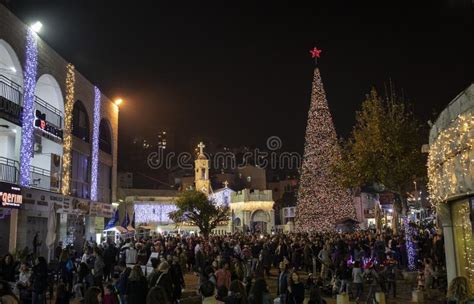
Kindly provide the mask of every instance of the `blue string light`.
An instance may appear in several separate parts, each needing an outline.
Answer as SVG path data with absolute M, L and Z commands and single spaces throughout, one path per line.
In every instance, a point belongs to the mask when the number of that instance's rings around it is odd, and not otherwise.
M 92 152 L 91 175 L 91 200 L 95 201 L 97 200 L 98 172 L 99 140 L 100 113 L 101 93 L 99 89 L 95 85 L 94 89 L 95 95 L 94 102 L 93 125 L 92 148 Z
M 409 218 L 405 216 L 403 219 L 405 234 L 406 241 L 406 245 L 408 260 L 408 268 L 413 271 L 416 267 L 415 262 L 415 257 L 416 253 L 415 246 L 413 242 L 414 232 L 413 227 L 410 226 L 408 219 Z
M 37 66 L 37 55 L 38 57 L 36 35 L 32 29 L 28 29 L 26 44 L 26 61 L 24 73 L 24 95 L 23 102 L 22 125 L 22 141 L 20 155 L 20 185 L 23 186 L 28 187 L 30 182 L 30 167 L 31 159 L 33 156 L 33 135 L 34 113 L 35 88 L 36 84 Z

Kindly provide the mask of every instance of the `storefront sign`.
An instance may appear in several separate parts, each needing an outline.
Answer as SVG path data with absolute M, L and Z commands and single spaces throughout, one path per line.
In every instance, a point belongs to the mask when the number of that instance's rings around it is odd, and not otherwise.
M 35 114 L 35 119 L 34 126 L 42 131 L 58 138 L 63 139 L 63 130 L 58 128 L 55 126 L 49 123 L 46 119 L 46 114 L 36 109 Z
M 113 211 L 113 206 L 110 204 L 101 203 L 97 202 L 91 202 L 90 205 L 89 215 L 92 216 L 102 217 L 109 218 L 113 217 L 114 209 Z
M 3 118 L 15 124 L 20 125 L 21 125 L 21 121 L 22 107 L 19 105 L 9 100 L 4 97 L 0 96 L 0 118 Z
M 0 183 L 0 206 L 3 207 L 16 208 L 20 208 L 22 204 L 22 202 L 23 196 L 22 196 L 20 187 L 17 186 L 12 184 L 6 183 Z
M 72 203 L 74 211 L 77 211 L 83 214 L 88 214 L 89 212 L 90 205 L 90 201 L 83 200 L 81 199 L 73 198 Z

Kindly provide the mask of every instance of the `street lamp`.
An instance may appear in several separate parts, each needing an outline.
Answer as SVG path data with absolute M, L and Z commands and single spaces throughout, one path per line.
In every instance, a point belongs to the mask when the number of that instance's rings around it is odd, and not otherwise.
M 34 32 L 39 33 L 43 25 L 42 24 L 40 21 L 36 21 L 35 23 L 30 26 L 30 27 Z
M 118 107 L 123 103 L 123 99 L 121 98 L 117 98 L 114 100 L 114 104 Z

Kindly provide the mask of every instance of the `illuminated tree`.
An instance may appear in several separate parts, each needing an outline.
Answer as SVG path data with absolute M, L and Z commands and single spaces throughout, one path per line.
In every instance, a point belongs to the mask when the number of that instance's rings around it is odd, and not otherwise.
M 296 218 L 296 229 L 300 231 L 327 231 L 334 230 L 336 222 L 346 218 L 355 219 L 355 212 L 350 192 L 341 186 L 333 170 L 334 165 L 341 158 L 335 130 L 318 68 L 314 70 L 314 77 L 312 87 L 311 103 L 308 118 L 305 141 L 305 145 L 298 192 Z
M 229 218 L 229 206 L 218 206 L 206 196 L 203 192 L 191 190 L 183 192 L 176 202 L 176 206 L 178 210 L 169 213 L 169 217 L 176 223 L 185 222 L 198 227 L 203 235 L 207 237 L 213 229 L 217 227 L 221 223 L 227 221 Z
M 386 97 L 380 96 L 373 88 L 362 105 L 362 109 L 356 115 L 356 123 L 349 139 L 345 142 L 341 162 L 338 162 L 336 170 L 344 186 L 353 188 L 375 183 L 383 185 L 385 189 L 389 190 L 397 194 L 394 203 L 394 230 L 397 231 L 399 215 L 402 211 L 402 200 L 406 201 L 407 193 L 413 190 L 413 181 L 418 180 L 424 180 L 426 176 L 426 160 L 421 151 L 421 147 L 427 137 L 421 125 L 405 101 L 401 98 L 390 87 L 390 93 Z

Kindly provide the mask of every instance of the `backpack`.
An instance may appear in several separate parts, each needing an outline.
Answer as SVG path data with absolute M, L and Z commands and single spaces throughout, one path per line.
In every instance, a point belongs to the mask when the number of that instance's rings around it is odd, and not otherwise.
M 74 265 L 71 259 L 69 259 L 66 263 L 65 268 L 66 266 L 67 271 L 71 272 L 74 268 Z

